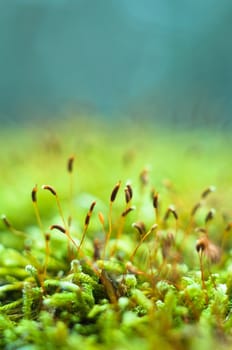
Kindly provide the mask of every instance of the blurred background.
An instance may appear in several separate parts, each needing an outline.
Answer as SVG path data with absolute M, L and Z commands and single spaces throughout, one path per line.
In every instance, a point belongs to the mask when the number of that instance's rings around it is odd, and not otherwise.
M 0 0 L 0 118 L 2 123 L 13 122 L 24 119 L 45 118 L 51 115 L 62 118 L 71 113 L 82 112 L 113 118 L 120 116 L 137 119 L 146 117 L 157 123 L 173 123 L 185 126 L 202 125 L 210 125 L 224 128 L 231 126 L 232 96 L 232 4 L 231 0 L 101 0 Z

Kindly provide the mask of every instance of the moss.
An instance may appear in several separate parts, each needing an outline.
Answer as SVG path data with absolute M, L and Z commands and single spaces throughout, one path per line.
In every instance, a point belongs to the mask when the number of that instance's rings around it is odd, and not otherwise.
M 29 210 L 29 203 L 20 205 L 20 215 L 15 213 L 3 217 L 2 242 L 0 249 L 0 346 L 4 349 L 113 349 L 150 349 L 156 347 L 168 349 L 208 349 L 214 344 L 219 350 L 231 345 L 231 259 L 230 246 L 231 212 L 223 207 L 227 203 L 225 191 L 217 195 L 208 184 L 209 175 L 202 165 L 207 158 L 208 145 L 202 141 L 202 152 L 197 160 L 190 156 L 188 166 L 171 159 L 166 166 L 167 155 L 154 140 L 142 146 L 136 145 L 133 154 L 139 154 L 141 146 L 148 158 L 153 159 L 153 149 L 157 152 L 156 166 L 159 171 L 169 175 L 174 179 L 179 173 L 180 179 L 176 186 L 172 180 L 167 181 L 159 175 L 153 176 L 144 165 L 144 153 L 140 153 L 136 162 L 125 141 L 118 147 L 112 145 L 110 156 L 101 157 L 102 151 L 108 149 L 99 135 L 98 151 L 94 147 L 80 158 L 78 190 L 76 190 L 76 160 L 74 156 L 68 156 L 66 173 L 60 162 L 66 159 L 61 151 L 41 151 L 42 144 L 38 142 L 36 146 L 42 158 L 32 161 L 36 150 L 28 149 L 27 158 L 27 171 L 34 183 L 25 175 L 24 194 L 33 201 Z M 196 166 L 194 173 L 198 179 L 190 185 L 188 194 L 184 189 L 180 190 L 185 171 Z M 90 147 L 86 138 L 81 149 L 83 153 Z M 48 183 L 42 187 L 33 185 L 39 181 Z M 40 165 L 47 169 L 37 175 Z M 102 176 L 95 176 L 98 170 L 103 169 Z M 217 164 L 221 164 L 219 155 L 215 154 Z M 60 149 L 68 150 L 60 140 Z M 111 139 L 108 135 L 105 140 L 111 145 Z M 19 173 L 23 169 L 18 159 Z M 20 223 L 19 216 L 27 216 Z M 176 148 L 182 149 L 183 145 L 176 144 Z M 223 164 L 230 158 L 225 156 Z M 68 130 L 64 130 L 67 140 Z M 210 180 L 219 178 L 214 176 Z

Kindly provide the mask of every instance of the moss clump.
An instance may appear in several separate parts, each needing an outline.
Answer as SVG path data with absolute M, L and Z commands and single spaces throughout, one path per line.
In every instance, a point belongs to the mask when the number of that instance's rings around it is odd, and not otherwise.
M 231 307 L 232 273 L 230 265 L 231 258 L 229 233 L 232 227 L 229 217 L 218 212 L 221 201 L 214 193 L 214 188 L 210 186 L 197 195 L 194 202 L 184 205 L 170 182 L 166 181 L 159 190 L 150 183 L 148 169 L 144 168 L 137 176 L 138 182 L 118 181 L 112 183 L 104 200 L 83 191 L 76 196 L 74 189 L 75 158 L 70 156 L 67 163 L 68 191 L 66 198 L 62 198 L 54 185 L 32 186 L 31 198 L 37 224 L 30 223 L 26 229 L 17 230 L 7 217 L 3 217 L 5 244 L 0 246 L 0 347 L 4 349 L 88 349 L 149 349 L 157 347 L 168 349 L 210 349 L 213 343 L 218 349 L 227 349 L 231 344 Z M 49 202 L 52 209 L 44 216 L 44 206 L 48 209 Z

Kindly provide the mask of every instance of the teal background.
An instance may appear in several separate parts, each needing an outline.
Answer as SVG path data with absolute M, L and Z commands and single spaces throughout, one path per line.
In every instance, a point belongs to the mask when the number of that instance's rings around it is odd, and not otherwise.
M 197 125 L 202 123 L 226 127 L 231 126 L 232 56 L 232 2 L 227 0 L 67 0 L 0 0 L 0 117 L 3 122 L 27 118 L 46 118 L 53 115 L 62 118 L 73 112 L 85 111 L 111 118 L 132 116 L 138 119 L 147 117 L 163 123 L 177 123 L 183 125 Z

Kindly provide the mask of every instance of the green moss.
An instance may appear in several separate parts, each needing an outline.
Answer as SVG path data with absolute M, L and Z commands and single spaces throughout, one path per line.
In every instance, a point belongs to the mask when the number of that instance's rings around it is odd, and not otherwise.
M 175 349 L 210 349 L 213 343 L 219 350 L 231 345 L 231 297 L 232 283 L 231 272 L 230 231 L 231 213 L 228 204 L 232 178 L 228 171 L 230 156 L 223 138 L 210 135 L 197 141 L 194 133 L 171 134 L 157 133 L 155 139 L 148 127 L 142 139 L 139 129 L 112 132 L 105 125 L 105 131 L 97 132 L 92 128 L 85 130 L 84 125 L 79 125 L 79 132 L 85 133 L 83 139 L 74 138 L 70 125 L 62 128 L 62 137 L 55 136 L 45 142 L 40 131 L 31 130 L 30 138 L 20 134 L 20 147 L 15 147 L 15 141 L 10 133 L 8 157 L 4 156 L 2 160 L 6 174 L 5 180 L 1 179 L 4 189 L 0 203 L 6 214 L 1 229 L 0 264 L 0 347 L 4 349 L 113 349 L 150 349 L 154 348 Z M 66 156 L 78 147 L 79 154 L 74 163 L 74 170 L 65 171 Z M 213 182 L 219 189 L 218 193 L 201 194 Z M 49 184 L 55 192 L 40 189 L 43 183 Z M 148 161 L 155 167 L 149 171 L 145 168 Z M 31 199 L 31 192 L 36 182 L 39 184 Z M 13 172 L 17 174 L 18 181 L 13 185 Z

